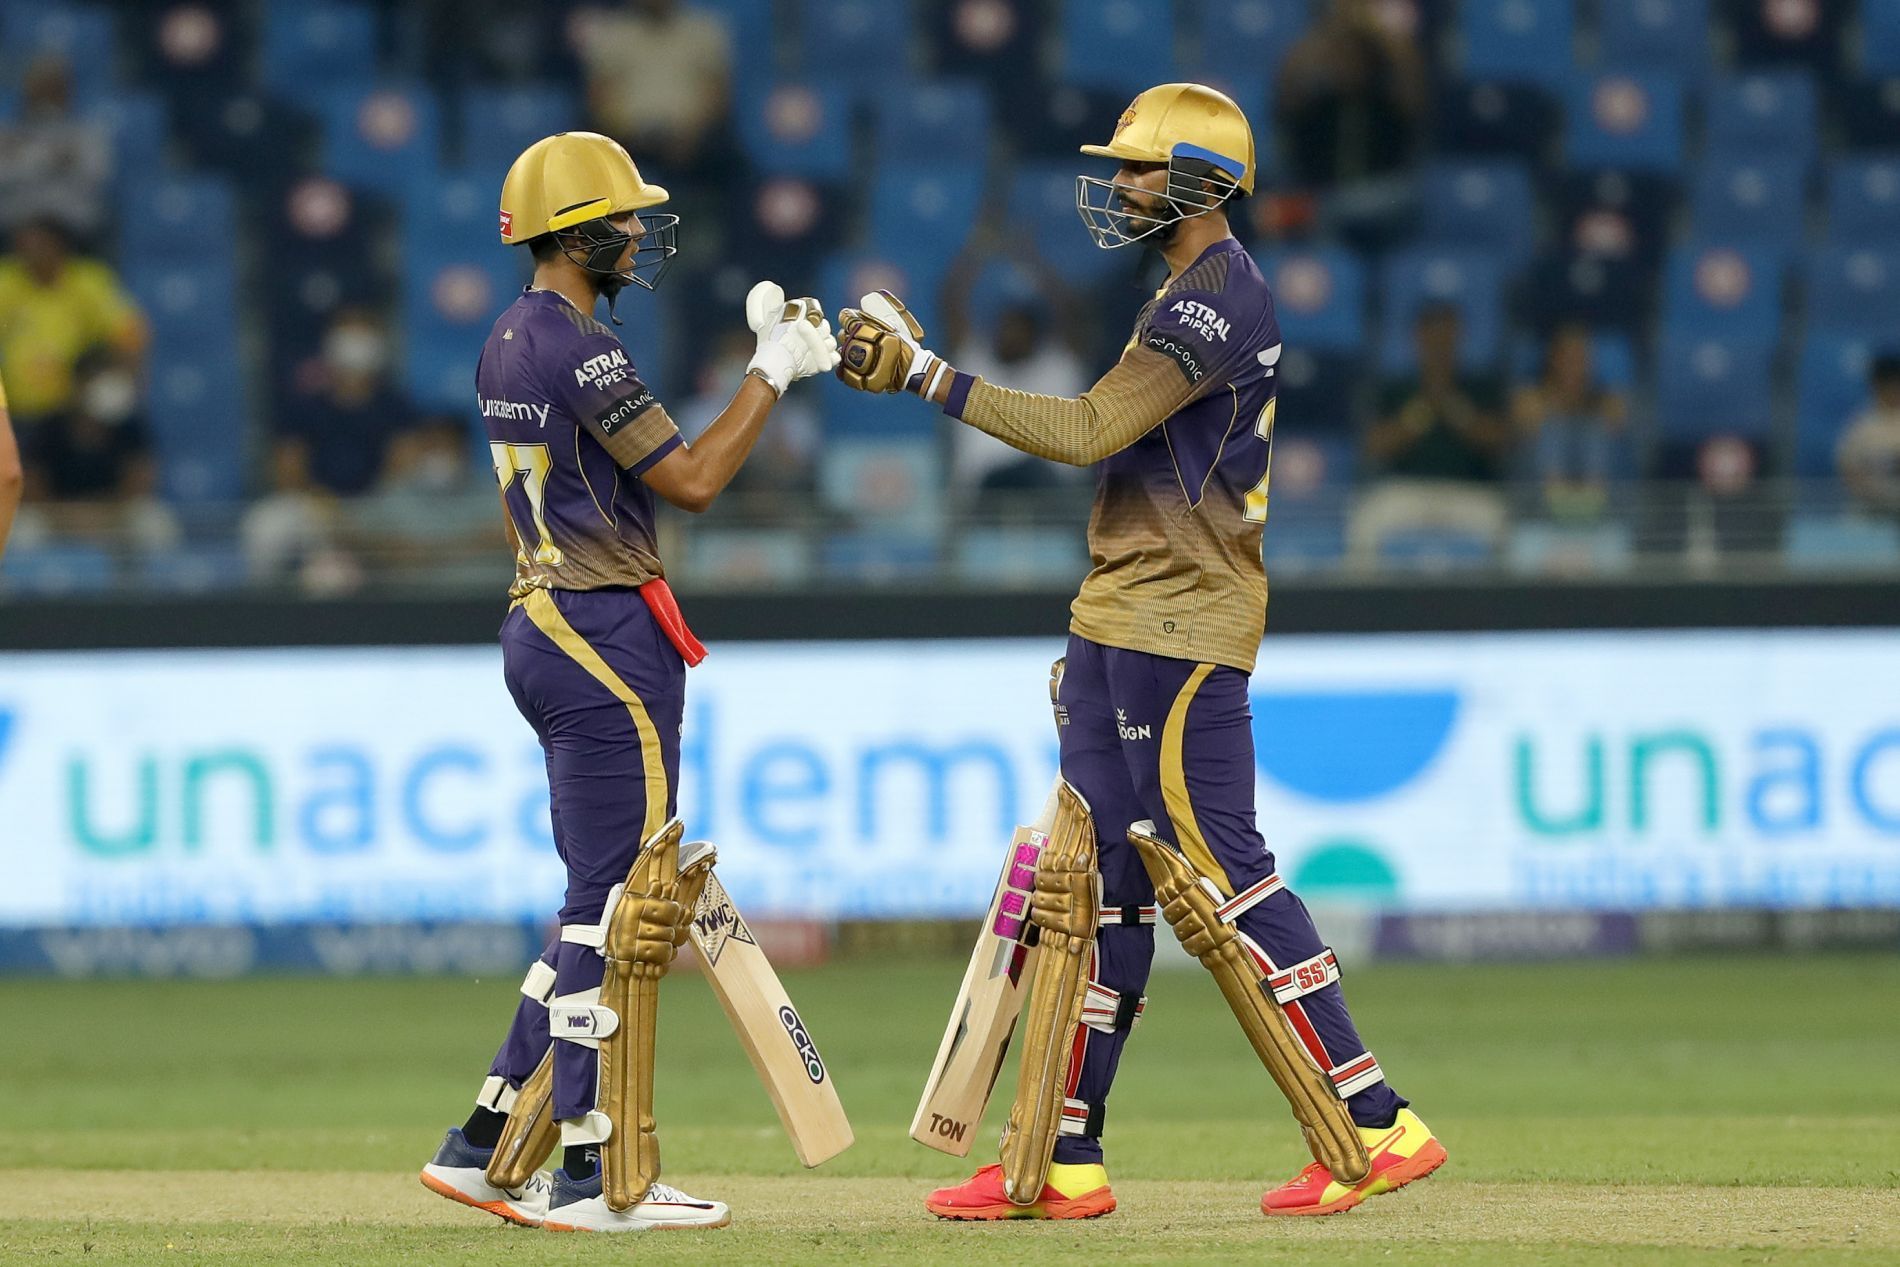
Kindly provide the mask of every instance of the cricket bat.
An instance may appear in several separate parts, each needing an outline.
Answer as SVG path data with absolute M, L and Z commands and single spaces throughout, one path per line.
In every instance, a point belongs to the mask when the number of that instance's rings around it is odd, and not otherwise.
M 767 1092 L 800 1162 L 808 1168 L 817 1166 L 846 1150 L 855 1140 L 830 1071 L 770 963 L 714 871 L 709 874 L 689 925 L 689 936 L 702 961 L 709 982 Z M 701 841 L 682 849 L 682 868 L 712 846 Z
M 1017 828 L 910 1129 L 910 1137 L 925 1146 L 957 1157 L 967 1156 L 1002 1064 L 1031 978 L 1034 948 L 1023 943 L 1037 860 L 1053 823 L 1056 801 L 1053 791 L 1035 825 Z

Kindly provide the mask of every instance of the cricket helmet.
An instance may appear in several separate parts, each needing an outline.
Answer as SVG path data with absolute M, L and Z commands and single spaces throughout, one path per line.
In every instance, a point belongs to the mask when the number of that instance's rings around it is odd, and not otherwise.
M 1161 197 L 1170 210 L 1159 216 L 1134 212 L 1119 200 L 1115 182 L 1078 176 L 1077 210 L 1098 246 L 1113 249 L 1148 237 L 1183 219 L 1205 214 L 1235 197 L 1253 193 L 1255 178 L 1255 148 L 1251 128 L 1242 110 L 1231 98 L 1203 84 L 1173 83 L 1150 88 L 1137 96 L 1121 116 L 1107 145 L 1083 145 L 1080 152 L 1094 157 L 1167 165 L 1169 180 Z
M 567 258 L 596 276 L 609 302 L 630 281 L 652 290 L 676 251 L 677 216 L 669 213 L 639 216 L 643 233 L 629 269 L 622 271 L 615 267 L 632 235 L 610 225 L 609 219 L 655 206 L 669 199 L 666 188 L 645 182 L 627 150 L 612 138 L 592 132 L 563 132 L 536 141 L 511 166 L 502 186 L 499 220 L 500 240 L 513 246 L 553 232 Z

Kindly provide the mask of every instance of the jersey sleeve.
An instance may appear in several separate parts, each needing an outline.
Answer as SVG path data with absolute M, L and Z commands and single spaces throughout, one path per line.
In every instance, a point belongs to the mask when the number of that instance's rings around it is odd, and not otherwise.
M 642 381 L 624 346 L 611 334 L 599 331 L 575 341 L 552 368 L 549 392 L 557 404 L 595 437 L 622 468 L 640 475 L 682 443 L 680 433 L 649 387 Z

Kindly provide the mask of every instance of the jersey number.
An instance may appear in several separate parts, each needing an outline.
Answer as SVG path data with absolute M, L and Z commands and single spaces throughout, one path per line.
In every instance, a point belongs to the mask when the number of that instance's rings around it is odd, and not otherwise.
M 558 567 L 564 562 L 563 552 L 553 543 L 544 519 L 544 489 L 552 466 L 550 449 L 546 443 L 516 444 L 497 441 L 490 443 L 491 459 L 504 496 L 517 476 L 521 476 L 537 535 L 533 558 L 537 564 Z
M 1254 428 L 1256 435 L 1268 444 L 1267 465 L 1262 478 L 1245 496 L 1244 509 L 1244 520 L 1264 524 L 1268 520 L 1268 490 L 1271 473 L 1271 447 L 1273 430 L 1277 408 L 1277 396 L 1267 402 Z

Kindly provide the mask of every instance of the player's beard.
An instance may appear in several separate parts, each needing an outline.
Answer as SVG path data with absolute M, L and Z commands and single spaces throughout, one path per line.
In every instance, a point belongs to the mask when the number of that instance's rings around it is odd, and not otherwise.
M 1169 199 L 1156 197 L 1152 207 L 1145 207 L 1132 204 L 1125 199 L 1119 199 L 1122 212 L 1151 221 L 1161 221 L 1160 225 L 1141 235 L 1131 235 L 1145 247 L 1161 250 L 1172 244 L 1178 233 L 1183 218 L 1178 208 Z

